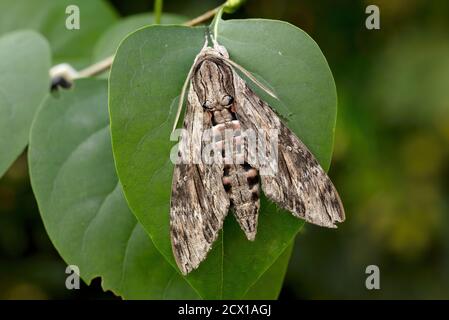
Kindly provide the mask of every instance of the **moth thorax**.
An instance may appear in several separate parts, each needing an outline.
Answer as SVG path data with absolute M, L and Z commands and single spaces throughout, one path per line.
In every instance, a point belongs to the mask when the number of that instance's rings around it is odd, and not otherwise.
M 222 122 L 221 123 L 217 123 L 213 126 L 212 130 L 217 149 L 221 150 L 225 163 L 243 163 L 244 159 L 244 155 L 243 140 L 241 135 L 241 131 L 240 122 L 232 117 L 230 118 L 225 114 L 223 115 L 220 114 Z M 232 120 L 224 120 L 223 121 L 224 117 Z
M 224 109 L 220 110 L 217 110 L 213 112 L 213 120 L 214 124 L 224 124 L 224 123 L 232 121 L 234 117 L 233 116 L 233 115 L 229 109 Z

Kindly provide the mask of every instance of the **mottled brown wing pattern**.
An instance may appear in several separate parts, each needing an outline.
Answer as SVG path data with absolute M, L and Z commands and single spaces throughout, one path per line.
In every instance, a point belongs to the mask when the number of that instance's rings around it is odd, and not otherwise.
M 345 217 L 343 206 L 336 190 L 329 178 L 313 155 L 294 133 L 285 126 L 273 110 L 252 91 L 238 74 L 234 71 L 234 83 L 236 94 L 236 114 L 243 130 L 278 130 L 277 175 L 261 175 L 262 189 L 267 197 L 283 208 L 290 211 L 296 216 L 314 224 L 332 228 L 336 227 L 335 223 L 344 221 Z M 249 161 L 251 166 L 259 169 L 259 163 Z
M 203 109 L 191 85 L 187 100 L 187 107 L 184 120 L 184 131 L 181 137 L 178 149 L 178 155 L 188 160 L 175 166 L 173 177 L 170 216 L 170 229 L 172 246 L 175 259 L 182 273 L 186 274 L 197 268 L 209 252 L 221 229 L 229 208 L 229 200 L 222 183 L 223 169 L 223 163 L 204 164 L 193 161 L 195 156 L 201 155 L 203 130 L 211 127 L 210 118 L 203 114 Z
M 183 161 L 175 166 L 173 177 L 170 216 L 170 229 L 173 252 L 177 263 L 182 273 L 186 274 L 197 268 L 206 257 L 218 235 L 228 211 L 231 207 L 238 222 L 249 240 L 254 240 L 256 235 L 259 206 L 259 181 L 266 196 L 281 207 L 290 211 L 296 216 L 316 225 L 334 228 L 336 223 L 344 221 L 345 217 L 343 208 L 337 192 L 331 181 L 312 154 L 293 132 L 286 127 L 272 109 L 254 93 L 230 66 L 242 68 L 229 60 L 225 48 L 218 46 L 218 50 L 206 46 L 197 57 L 189 75 L 190 84 L 184 121 L 184 130 L 181 136 L 177 155 Z M 276 135 L 275 174 L 266 174 L 267 165 L 259 157 L 261 148 L 249 147 L 248 138 L 244 132 L 263 133 L 256 138 L 265 142 L 266 146 L 272 144 L 272 134 Z M 218 136 L 221 140 L 212 144 L 221 151 L 217 153 L 222 161 L 229 156 L 245 160 L 231 164 L 225 161 L 204 162 L 203 151 L 209 147 L 212 139 Z M 225 142 L 243 149 L 237 152 L 224 148 Z M 226 138 L 226 129 L 235 129 L 237 133 Z M 257 80 L 253 79 L 256 84 L 263 88 Z M 273 156 L 274 152 L 268 151 L 269 155 Z

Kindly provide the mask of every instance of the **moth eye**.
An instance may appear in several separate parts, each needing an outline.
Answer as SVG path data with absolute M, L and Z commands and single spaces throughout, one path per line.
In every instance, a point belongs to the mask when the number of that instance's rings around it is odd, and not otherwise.
M 212 102 L 210 100 L 206 100 L 203 104 L 203 106 L 202 104 L 203 108 L 210 109 L 212 108 Z
M 223 106 L 228 106 L 232 104 L 234 100 L 234 98 L 233 97 L 229 95 L 225 95 L 222 99 L 221 104 Z

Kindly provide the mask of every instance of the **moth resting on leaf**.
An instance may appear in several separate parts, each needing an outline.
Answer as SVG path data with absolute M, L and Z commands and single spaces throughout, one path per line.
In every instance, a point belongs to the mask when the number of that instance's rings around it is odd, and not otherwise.
M 206 44 L 195 59 L 183 88 L 176 122 L 179 117 L 187 86 L 188 92 L 183 127 L 178 148 L 178 160 L 173 173 L 170 216 L 170 228 L 172 248 L 178 266 L 184 275 L 197 268 L 206 257 L 218 235 L 228 211 L 232 210 L 236 219 L 249 240 L 255 240 L 258 219 L 260 187 L 268 198 L 297 217 L 320 226 L 335 228 L 335 224 L 344 221 L 345 217 L 341 201 L 334 186 L 313 155 L 294 133 L 286 127 L 273 110 L 252 91 L 234 69 L 238 69 L 269 94 L 274 95 L 254 78 L 251 74 L 230 59 L 225 48 L 212 39 L 215 46 L 210 47 Z M 274 159 L 275 169 L 269 175 L 262 172 L 271 167 L 273 163 L 266 164 L 257 157 L 261 155 L 259 143 L 254 149 L 244 138 L 243 132 L 257 132 L 259 140 L 267 144 L 274 135 L 276 152 L 267 151 Z M 214 146 L 212 161 L 206 161 L 203 156 L 210 143 Z M 227 135 L 228 130 L 235 134 Z M 225 145 L 235 147 L 229 149 Z

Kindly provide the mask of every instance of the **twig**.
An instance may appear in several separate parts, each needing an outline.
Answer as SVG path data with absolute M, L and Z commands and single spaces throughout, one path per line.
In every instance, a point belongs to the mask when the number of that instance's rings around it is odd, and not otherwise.
M 77 72 L 73 70 L 75 74 L 70 77 L 71 79 L 66 80 L 73 80 L 81 78 L 85 78 L 94 76 L 106 71 L 110 68 L 112 64 L 114 59 L 114 54 L 104 59 Z M 197 17 L 184 23 L 183 25 L 188 26 L 194 26 L 199 24 L 210 19 L 219 11 L 222 6 L 220 6 L 208 11 Z M 50 71 L 51 76 L 54 83 L 55 78 L 59 78 L 66 73 L 60 71 L 61 69 L 59 65 L 53 67 Z
M 206 12 L 203 14 L 183 24 L 186 26 L 194 26 L 199 24 L 210 19 L 211 18 L 219 11 L 222 6 L 219 6 L 215 8 Z
M 77 79 L 78 78 L 84 78 L 94 76 L 99 74 L 109 69 L 112 64 L 114 57 L 113 55 L 112 55 L 86 68 L 79 71 Z

